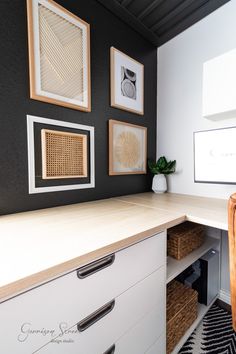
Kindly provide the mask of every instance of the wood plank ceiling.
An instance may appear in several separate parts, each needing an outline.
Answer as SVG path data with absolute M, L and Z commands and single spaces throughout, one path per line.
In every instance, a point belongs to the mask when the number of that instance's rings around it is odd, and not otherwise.
M 209 14 L 231 0 L 96 0 L 98 1 L 141 34 L 152 43 L 157 46 L 160 46 Z

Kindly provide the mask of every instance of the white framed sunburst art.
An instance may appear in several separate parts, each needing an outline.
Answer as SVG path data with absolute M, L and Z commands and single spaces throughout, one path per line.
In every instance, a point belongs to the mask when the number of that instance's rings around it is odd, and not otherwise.
M 109 175 L 116 175 L 139 174 L 146 174 L 147 154 L 147 128 L 142 126 L 132 124 L 120 121 L 113 120 L 109 120 Z
M 90 72 L 90 25 L 52 0 L 27 0 L 28 36 L 29 57 L 30 79 L 30 98 L 83 111 L 91 112 L 91 95 Z

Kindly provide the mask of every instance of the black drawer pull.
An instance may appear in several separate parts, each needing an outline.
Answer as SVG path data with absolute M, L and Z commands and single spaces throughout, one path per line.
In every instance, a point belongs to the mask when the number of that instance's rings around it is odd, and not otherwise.
M 77 270 L 77 274 L 78 278 L 83 279 L 105 268 L 113 264 L 113 263 L 115 259 L 115 255 L 113 254 L 108 256 L 107 256 L 91 263 L 82 267 Z
M 115 352 L 115 344 L 113 345 L 105 352 L 102 354 L 114 354 Z
M 112 300 L 112 301 L 108 303 L 81 321 L 77 324 L 77 328 L 79 332 L 82 332 L 87 329 L 105 316 L 112 311 L 115 305 L 115 300 Z

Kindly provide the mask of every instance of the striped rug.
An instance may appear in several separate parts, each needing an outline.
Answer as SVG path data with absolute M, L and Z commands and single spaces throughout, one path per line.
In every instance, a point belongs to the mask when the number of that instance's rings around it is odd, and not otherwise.
M 233 330 L 232 325 L 232 319 L 230 314 L 225 310 L 221 308 L 214 304 L 205 316 L 200 324 L 187 341 L 178 354 L 236 354 L 236 334 Z

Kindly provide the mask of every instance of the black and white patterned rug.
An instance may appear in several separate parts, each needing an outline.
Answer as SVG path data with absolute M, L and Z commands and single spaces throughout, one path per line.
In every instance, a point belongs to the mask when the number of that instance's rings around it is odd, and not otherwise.
M 230 314 L 225 310 L 221 308 L 216 305 L 213 305 L 205 316 L 200 324 L 187 341 L 178 354 L 236 354 L 236 334 L 233 330 L 232 325 L 232 319 Z

